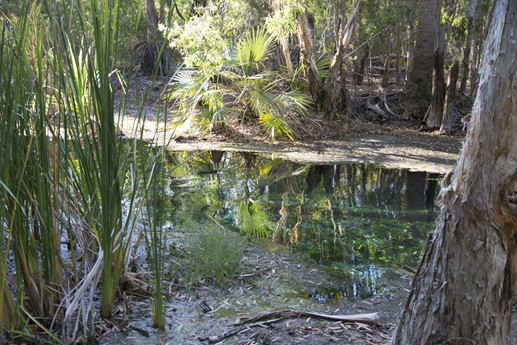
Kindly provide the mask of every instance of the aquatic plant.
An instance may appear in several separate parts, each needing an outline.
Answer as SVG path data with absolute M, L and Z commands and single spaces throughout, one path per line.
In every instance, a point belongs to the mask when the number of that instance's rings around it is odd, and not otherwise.
M 224 287 L 230 284 L 238 271 L 243 255 L 245 245 L 242 238 L 230 231 L 219 229 L 210 229 L 206 230 L 202 230 L 197 234 L 195 234 L 188 240 L 186 250 L 186 266 L 188 270 L 189 278 L 190 283 L 196 283 L 204 279 L 208 279 L 215 285 Z
M 115 70 L 119 4 L 117 0 L 91 1 L 87 3 L 73 1 L 55 2 L 47 1 L 23 2 L 18 15 L 4 15 L 0 32 L 0 228 L 0 271 L 5 273 L 0 276 L 0 335 L 20 336 L 32 341 L 56 343 L 75 341 L 79 336 L 88 339 L 94 335 L 93 321 L 98 312 L 104 317 L 111 317 L 120 279 L 124 273 L 128 262 L 128 251 L 137 218 L 141 212 L 146 197 L 137 197 L 137 190 L 154 187 L 154 175 L 146 176 L 150 166 L 137 164 L 133 145 L 118 139 L 112 84 Z M 100 309 L 96 309 L 94 298 L 100 286 Z M 150 150 L 144 162 L 156 162 L 151 158 L 157 151 Z M 137 123 L 142 121 L 140 108 Z M 39 332 L 47 333 L 46 337 L 40 337 Z

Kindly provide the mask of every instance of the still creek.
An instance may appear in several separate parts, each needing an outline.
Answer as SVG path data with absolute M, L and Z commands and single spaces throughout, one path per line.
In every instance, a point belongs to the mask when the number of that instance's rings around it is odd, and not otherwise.
M 194 152 L 170 153 L 168 172 L 170 178 L 169 203 L 164 209 L 168 218 L 178 227 L 202 227 L 215 221 L 227 228 L 253 238 L 268 238 L 277 243 L 281 243 L 309 260 L 325 266 L 348 277 L 356 275 L 357 280 L 345 291 L 348 298 L 363 297 L 375 289 L 362 281 L 391 265 L 404 265 L 415 267 L 420 259 L 422 245 L 427 233 L 434 228 L 435 208 L 434 202 L 439 186 L 439 175 L 390 169 L 367 164 L 331 165 L 304 165 L 249 153 L 209 151 L 205 152 Z
M 388 280 L 398 268 L 414 272 L 420 259 L 427 234 L 434 228 L 435 212 L 439 208 L 435 205 L 441 175 L 385 168 L 369 164 L 323 165 L 305 165 L 275 158 L 274 154 L 257 154 L 246 152 L 199 151 L 195 152 L 168 152 L 165 160 L 157 169 L 163 169 L 166 189 L 159 205 L 163 228 L 180 230 L 188 234 L 189 229 L 223 227 L 257 243 L 267 243 L 260 248 L 279 248 L 308 267 L 317 266 L 332 276 L 331 283 L 314 286 L 309 285 L 286 289 L 283 299 L 303 299 L 322 304 L 338 301 L 359 301 L 371 298 L 390 299 Z M 101 340 L 101 344 L 113 344 L 123 340 L 125 336 L 111 334 Z M 235 317 L 237 309 L 229 305 L 219 310 L 220 317 Z M 149 327 L 151 314 L 140 316 L 139 328 Z M 194 319 L 187 326 L 191 335 L 197 327 Z M 175 324 L 176 331 L 184 326 Z M 179 343 L 190 343 L 183 339 Z

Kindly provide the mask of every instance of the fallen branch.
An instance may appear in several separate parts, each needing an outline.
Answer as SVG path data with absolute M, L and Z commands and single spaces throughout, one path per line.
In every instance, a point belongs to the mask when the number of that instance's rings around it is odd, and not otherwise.
M 367 108 L 373 111 L 377 114 L 381 116 L 381 117 L 386 115 L 384 111 L 377 105 L 379 104 L 373 104 L 368 100 L 367 104 Z
M 233 329 L 224 333 L 220 335 L 207 337 L 198 337 L 198 340 L 203 341 L 208 341 L 209 344 L 213 344 L 218 343 L 227 338 L 231 337 L 244 331 L 248 330 L 252 327 L 264 327 L 270 324 L 283 320 L 283 318 L 279 318 L 256 323 L 254 323 L 241 327 Z
M 235 323 L 237 325 L 246 324 L 252 322 L 256 322 L 260 320 L 272 318 L 279 319 L 306 317 L 312 317 L 331 321 L 354 322 L 360 322 L 368 324 L 378 324 L 378 313 L 346 315 L 334 315 L 288 309 L 283 309 L 281 310 L 276 310 L 259 313 L 258 315 L 251 317 L 239 317 Z
M 384 103 L 384 105 L 386 109 L 391 115 L 396 117 L 400 117 L 400 116 L 391 110 L 388 103 L 387 98 L 387 93 L 384 93 L 383 99 Z

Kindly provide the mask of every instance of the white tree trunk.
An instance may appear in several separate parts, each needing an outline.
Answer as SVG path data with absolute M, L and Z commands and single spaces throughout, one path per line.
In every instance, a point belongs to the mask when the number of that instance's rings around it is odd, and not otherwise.
M 444 179 L 441 193 L 442 203 L 441 213 L 434 235 L 430 238 L 422 261 L 414 280 L 412 289 L 399 324 L 392 340 L 392 344 L 415 345 L 422 344 L 480 344 L 501 345 L 512 344 L 508 336 L 511 317 L 511 311 L 517 276 L 517 58 L 517 0 L 495 0 L 481 64 L 479 86 L 472 114 L 472 118 L 462 154 L 454 171 Z

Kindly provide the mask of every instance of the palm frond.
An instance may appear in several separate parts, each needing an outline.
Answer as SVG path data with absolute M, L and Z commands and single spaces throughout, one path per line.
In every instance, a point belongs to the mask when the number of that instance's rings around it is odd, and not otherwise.
M 250 75 L 253 67 L 260 63 L 264 62 L 272 53 L 276 40 L 275 36 L 267 33 L 265 29 L 260 28 L 260 29 L 253 30 L 246 35 L 237 45 L 234 60 L 236 63 L 242 67 L 246 76 Z
M 277 102 L 277 95 L 260 88 L 253 88 L 249 93 L 249 104 L 254 113 L 258 116 L 263 113 L 272 113 L 276 114 L 280 113 L 282 104 Z
M 307 114 L 313 103 L 312 99 L 308 94 L 297 91 L 290 91 L 290 92 L 279 94 L 278 97 L 279 102 L 281 102 L 284 108 L 297 114 L 305 116 Z
M 319 59 L 316 63 L 317 69 L 319 74 L 321 78 L 325 78 L 328 76 L 328 72 L 330 68 L 332 61 L 330 58 L 324 58 L 326 57 Z
M 259 121 L 262 125 L 271 131 L 271 135 L 274 140 L 277 137 L 284 137 L 288 138 L 294 142 L 294 138 L 292 130 L 286 120 L 280 117 L 276 117 L 269 113 L 264 113 L 260 115 Z

